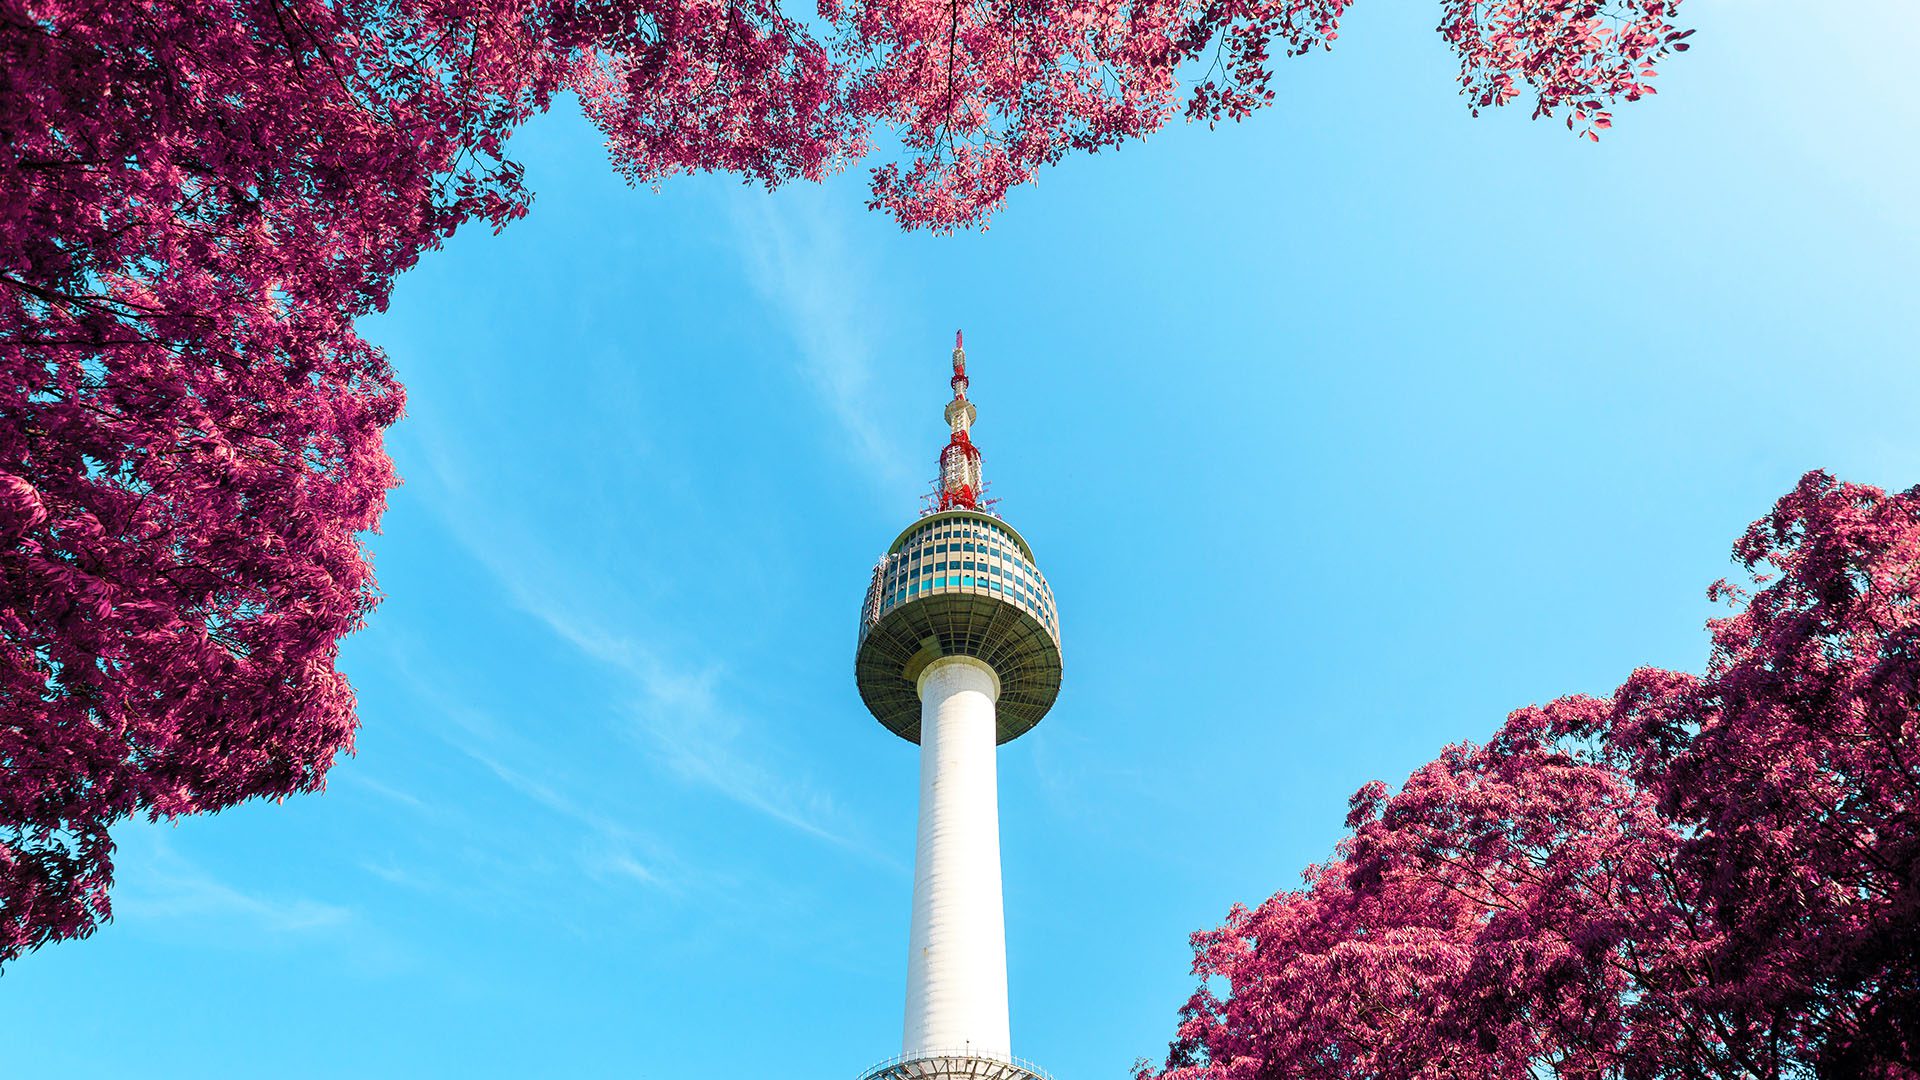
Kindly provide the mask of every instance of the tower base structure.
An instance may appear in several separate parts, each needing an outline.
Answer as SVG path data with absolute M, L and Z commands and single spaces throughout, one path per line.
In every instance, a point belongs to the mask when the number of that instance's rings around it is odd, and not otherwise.
M 1050 1074 L 1032 1063 L 1008 1056 L 984 1055 L 972 1050 L 924 1051 L 883 1062 L 862 1073 L 860 1080 L 1052 1080 Z

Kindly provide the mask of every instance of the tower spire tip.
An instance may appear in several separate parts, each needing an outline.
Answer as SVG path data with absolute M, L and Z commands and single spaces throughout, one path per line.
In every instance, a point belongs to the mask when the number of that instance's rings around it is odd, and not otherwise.
M 979 450 L 972 444 L 968 431 L 975 417 L 975 408 L 967 399 L 968 379 L 963 348 L 963 332 L 957 329 L 952 357 L 953 376 L 950 380 L 953 396 L 944 413 L 951 429 L 950 442 L 942 449 L 940 477 L 936 484 L 939 510 L 956 508 L 981 509 L 984 492 Z

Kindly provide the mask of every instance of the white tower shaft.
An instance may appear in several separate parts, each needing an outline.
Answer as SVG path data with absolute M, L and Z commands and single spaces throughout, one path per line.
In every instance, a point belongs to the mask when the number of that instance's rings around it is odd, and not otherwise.
M 1001 682 L 990 666 L 972 657 L 948 656 L 929 665 L 917 680 L 921 704 L 921 790 L 903 1048 L 904 1055 L 963 1050 L 1002 1057 L 1011 1053 L 996 784 L 996 704 Z

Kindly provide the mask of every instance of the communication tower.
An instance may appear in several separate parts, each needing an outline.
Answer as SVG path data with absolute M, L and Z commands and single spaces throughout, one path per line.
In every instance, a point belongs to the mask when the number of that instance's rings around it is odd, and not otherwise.
M 920 746 L 919 816 L 902 1053 L 864 1073 L 862 1080 L 1048 1080 L 1045 1072 L 1011 1054 L 997 802 L 996 747 L 1032 729 L 1057 698 L 1063 671 L 1056 603 L 1024 537 L 994 512 L 970 430 L 978 411 L 969 399 L 963 339 L 957 332 L 946 417 L 951 432 L 925 513 L 897 536 L 874 569 L 862 610 L 855 670 L 862 699 L 883 727 Z

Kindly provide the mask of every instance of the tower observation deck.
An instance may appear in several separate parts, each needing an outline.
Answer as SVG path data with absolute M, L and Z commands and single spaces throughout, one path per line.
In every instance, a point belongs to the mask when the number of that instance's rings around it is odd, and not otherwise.
M 950 400 L 944 414 L 951 430 L 926 512 L 897 536 L 875 567 L 862 609 L 855 672 L 862 700 L 886 729 L 920 746 L 920 803 L 902 1052 L 865 1073 L 862 1080 L 1047 1080 L 1044 1071 L 1011 1055 L 997 804 L 996 747 L 1032 729 L 1057 698 L 1063 671 L 1055 600 L 1025 539 L 993 511 L 970 430 L 978 411 L 969 399 L 963 340 L 956 334 Z

